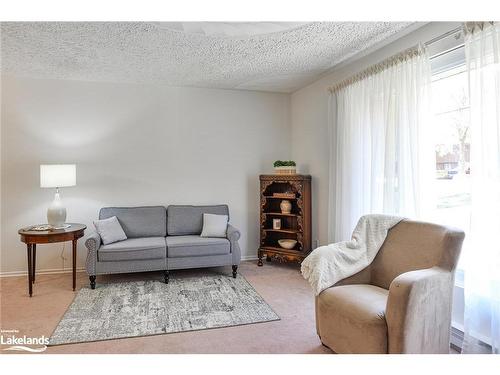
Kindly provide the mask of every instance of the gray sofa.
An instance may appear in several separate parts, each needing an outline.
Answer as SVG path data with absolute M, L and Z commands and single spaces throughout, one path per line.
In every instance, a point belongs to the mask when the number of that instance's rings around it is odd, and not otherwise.
M 169 282 L 169 270 L 195 268 L 223 266 L 231 265 L 234 279 L 237 274 L 237 269 L 241 259 L 241 254 L 238 242 L 241 233 L 228 223 L 226 238 L 214 238 L 200 237 L 203 225 L 203 213 L 229 215 L 228 205 L 197 206 L 177 205 L 171 205 L 166 208 L 162 206 L 134 207 L 106 207 L 101 209 L 99 213 L 99 219 L 105 219 L 113 216 L 117 217 L 127 237 L 124 241 L 103 245 L 100 237 L 97 233 L 93 233 L 86 239 L 85 244 L 88 249 L 86 264 L 86 269 L 89 276 L 91 288 L 95 290 L 96 276 L 106 274 L 154 271 L 164 271 L 165 284 Z

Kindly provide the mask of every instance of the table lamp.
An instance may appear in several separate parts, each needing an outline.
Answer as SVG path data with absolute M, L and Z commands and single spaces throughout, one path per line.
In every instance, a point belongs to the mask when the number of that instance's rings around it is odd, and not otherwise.
M 47 222 L 55 229 L 62 229 L 70 227 L 70 224 L 65 224 L 66 218 L 66 209 L 63 204 L 60 196 L 59 189 L 61 187 L 76 186 L 76 164 L 50 164 L 48 165 L 40 165 L 40 187 L 45 188 L 56 188 L 55 196 L 53 201 L 47 211 Z

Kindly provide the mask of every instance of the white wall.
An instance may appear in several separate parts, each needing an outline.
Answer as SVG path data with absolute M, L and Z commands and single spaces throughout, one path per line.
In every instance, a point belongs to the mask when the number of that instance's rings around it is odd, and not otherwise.
M 3 76 L 2 80 L 1 147 L 1 273 L 5 274 L 26 271 L 26 251 L 17 234 L 19 227 L 45 222 L 46 209 L 53 197 L 53 190 L 39 188 L 39 163 L 77 163 L 77 186 L 61 189 L 68 211 L 68 221 L 85 223 L 92 230 L 92 224 L 102 206 L 193 204 L 229 203 L 232 223 L 242 230 L 241 246 L 244 257 L 255 257 L 258 245 L 259 173 L 272 172 L 272 161 L 290 158 L 289 95 L 257 92 L 209 89 L 163 87 L 142 85 L 23 79 Z M 66 245 L 64 252 L 67 261 L 61 259 L 63 244 L 42 245 L 37 253 L 37 270 L 71 268 L 70 246 Z M 84 267 L 86 252 L 82 240 L 78 243 L 78 267 Z
M 419 43 L 424 43 L 457 27 L 458 23 L 441 22 L 437 23 L 430 23 L 387 45 L 357 60 L 352 59 L 341 64 L 329 74 L 309 85 L 293 93 L 291 97 L 291 141 L 292 147 L 291 151 L 292 159 L 297 160 L 299 170 L 313 175 L 313 203 L 313 225 L 313 240 L 319 240 L 320 244 L 326 244 L 328 239 L 328 188 L 329 174 L 328 165 L 329 155 L 328 132 L 328 95 L 327 88 L 391 56 Z

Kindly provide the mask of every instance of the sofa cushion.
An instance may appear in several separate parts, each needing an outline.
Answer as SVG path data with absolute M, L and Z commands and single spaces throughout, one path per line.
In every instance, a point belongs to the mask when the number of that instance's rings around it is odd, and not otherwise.
M 166 237 L 166 241 L 168 249 L 168 258 L 187 257 L 205 256 L 218 255 L 230 254 L 230 242 L 224 238 L 212 238 L 202 237 L 195 235 L 189 235 L 185 236 L 170 236 Z
M 206 213 L 220 215 L 228 215 L 228 221 L 229 219 L 229 210 L 227 205 L 196 206 L 180 205 L 170 205 L 167 209 L 168 218 L 167 229 L 168 236 L 181 235 L 198 235 L 202 232 L 203 222 L 203 214 Z
M 202 231 L 200 235 L 202 237 L 210 237 L 227 238 L 228 215 L 218 215 L 203 213 L 203 227 Z
M 138 260 L 157 259 L 166 258 L 167 251 L 166 250 L 166 243 L 164 237 L 144 237 L 142 238 L 134 238 L 106 245 L 101 246 L 98 251 L 98 257 L 99 261 L 115 261 Z
M 113 216 L 107 219 L 98 220 L 94 221 L 94 225 L 98 234 L 101 238 L 103 244 L 107 245 L 115 242 L 122 241 L 128 239 L 116 216 Z
M 117 217 L 124 231 L 128 238 L 153 237 L 166 237 L 166 209 L 162 206 L 150 206 L 148 207 L 105 207 L 100 210 L 99 219 L 105 219 L 113 216 Z
M 387 324 L 385 318 L 385 313 L 388 295 L 388 290 L 367 284 L 357 284 L 332 287 L 322 292 L 317 298 L 317 316 L 318 332 L 323 343 L 338 353 L 387 353 L 388 346 L 387 341 Z

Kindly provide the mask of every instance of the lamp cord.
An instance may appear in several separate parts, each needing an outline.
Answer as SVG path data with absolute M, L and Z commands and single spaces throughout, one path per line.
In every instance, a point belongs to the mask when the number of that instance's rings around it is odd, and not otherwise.
M 62 267 L 63 270 L 65 270 L 65 263 L 66 257 L 64 256 L 65 248 L 65 242 L 63 242 L 62 250 L 60 256 L 63 262 Z

